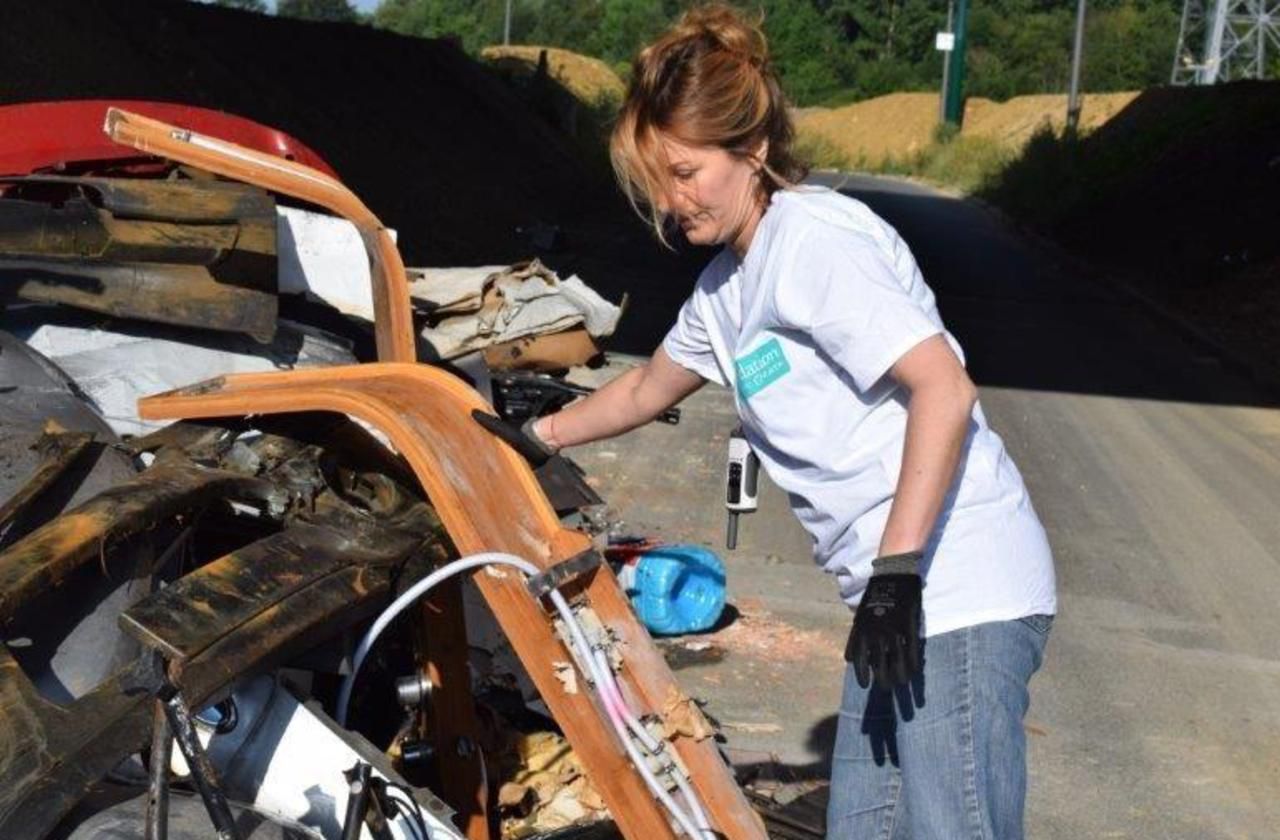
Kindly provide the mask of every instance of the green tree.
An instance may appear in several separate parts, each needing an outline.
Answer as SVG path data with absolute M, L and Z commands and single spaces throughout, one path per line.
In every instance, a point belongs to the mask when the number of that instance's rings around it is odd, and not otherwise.
M 1097 10 L 1087 21 L 1083 74 L 1085 88 L 1098 91 L 1129 90 L 1168 82 L 1178 34 L 1179 12 L 1166 2 L 1131 2 Z
M 356 22 L 360 16 L 347 0 L 277 0 L 277 16 L 319 21 Z
M 671 19 L 661 0 L 610 0 L 599 7 L 596 29 L 585 43 L 587 51 L 611 64 L 630 61 L 644 44 L 659 35 L 669 24 Z
M 934 34 L 945 27 L 947 0 L 738 0 L 747 15 L 762 11 L 776 66 L 790 98 L 796 105 L 833 104 L 899 91 L 938 89 L 942 59 L 934 48 Z M 1023 94 L 1064 92 L 1068 84 L 1075 0 L 971 0 L 966 93 L 1000 99 Z M 512 40 L 516 43 L 560 47 L 598 57 L 624 71 L 636 51 L 696 0 L 513 0 Z M 1136 89 L 1166 81 L 1177 34 L 1181 0 L 1091 0 L 1087 25 L 1084 81 L 1086 90 Z M 504 0 L 383 0 L 374 16 L 375 24 L 405 34 L 428 37 L 457 36 L 471 53 L 501 40 Z
M 603 4 L 594 0 L 516 0 L 527 12 L 526 25 L 517 28 L 513 26 L 513 40 L 519 43 L 542 46 L 553 46 L 585 52 L 590 41 L 596 38 L 604 11 Z
M 788 96 L 798 105 L 811 104 L 830 95 L 847 84 L 848 64 L 844 52 L 848 46 L 830 17 L 825 16 L 812 0 L 778 0 L 765 7 L 764 28 L 769 39 L 772 58 Z
M 373 21 L 375 25 L 402 34 L 428 38 L 456 37 L 462 42 L 464 49 L 473 53 L 488 45 L 501 42 L 505 0 L 383 0 L 374 12 Z M 513 22 L 513 39 L 518 24 L 522 25 L 527 11 L 517 2 L 512 5 L 516 16 Z

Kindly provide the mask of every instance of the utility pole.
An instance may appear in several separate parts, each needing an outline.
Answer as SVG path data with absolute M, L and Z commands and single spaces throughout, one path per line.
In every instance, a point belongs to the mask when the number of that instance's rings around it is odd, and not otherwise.
M 512 6 L 513 0 L 506 0 L 505 7 L 503 43 L 503 45 L 510 45 L 510 37 L 512 13 Z
M 954 48 L 954 38 L 953 29 L 955 5 L 955 0 L 949 0 L 948 7 L 946 28 L 943 34 L 947 35 L 952 42 L 949 48 L 943 49 L 944 39 L 940 38 L 937 47 L 943 52 L 942 73 L 942 83 L 940 95 L 939 118 L 942 123 L 946 122 L 946 107 L 951 54 Z
M 968 0 L 955 0 L 954 39 L 953 49 L 950 54 L 944 109 L 944 121 L 959 127 L 963 116 L 963 87 L 964 81 Z
M 1080 80 L 1084 35 L 1084 28 L 1087 0 L 1078 0 L 1073 46 L 1071 72 L 1066 127 L 1069 134 L 1074 135 L 1078 129 L 1081 109 L 1080 92 Z

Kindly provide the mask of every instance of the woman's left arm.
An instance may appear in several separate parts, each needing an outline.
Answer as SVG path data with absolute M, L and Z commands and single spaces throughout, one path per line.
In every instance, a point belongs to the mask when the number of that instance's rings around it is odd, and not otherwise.
M 922 341 L 899 359 L 890 369 L 890 375 L 909 392 L 908 415 L 900 476 L 878 553 L 881 557 L 923 550 L 935 525 L 947 493 L 953 483 L 977 395 L 976 388 L 946 339 L 940 334 Z

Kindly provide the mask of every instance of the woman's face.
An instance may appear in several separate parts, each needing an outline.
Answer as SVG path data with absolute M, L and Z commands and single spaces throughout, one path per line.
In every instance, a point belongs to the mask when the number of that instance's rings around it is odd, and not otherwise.
M 659 200 L 658 209 L 680 226 L 689 242 L 699 245 L 727 244 L 744 253 L 765 206 L 759 180 L 760 158 L 736 156 L 719 147 L 690 146 L 664 136 L 663 145 L 670 165 L 671 193 Z

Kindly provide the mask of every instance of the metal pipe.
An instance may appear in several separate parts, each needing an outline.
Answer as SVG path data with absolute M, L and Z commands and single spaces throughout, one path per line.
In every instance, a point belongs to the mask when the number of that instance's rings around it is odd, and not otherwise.
M 145 840 L 167 840 L 169 792 L 168 775 L 172 752 L 172 738 L 170 734 L 163 703 L 157 699 L 153 708 L 153 724 L 149 770 L 150 774 L 146 815 Z
M 365 820 L 365 814 L 368 809 L 372 771 L 372 766 L 364 762 L 358 762 L 347 774 L 349 787 L 346 814 L 342 831 L 342 840 L 360 840 Z
M 242 840 L 237 828 L 229 805 L 217 782 L 216 773 L 198 738 L 190 711 L 180 693 L 174 686 L 166 685 L 158 694 L 172 734 L 190 769 L 191 775 L 213 824 L 218 840 Z
M 949 56 L 950 66 L 944 114 L 945 121 L 951 123 L 959 128 L 963 120 L 964 104 L 963 90 L 964 84 L 967 41 L 967 23 L 969 0 L 956 0 L 954 26 L 955 38 L 952 51 Z

